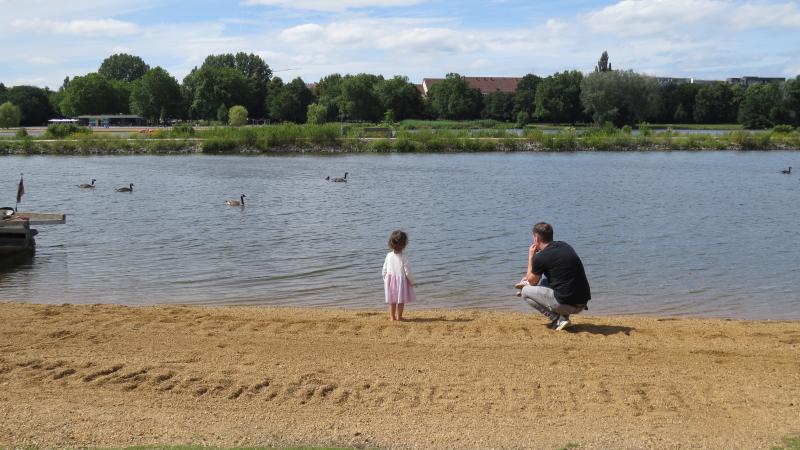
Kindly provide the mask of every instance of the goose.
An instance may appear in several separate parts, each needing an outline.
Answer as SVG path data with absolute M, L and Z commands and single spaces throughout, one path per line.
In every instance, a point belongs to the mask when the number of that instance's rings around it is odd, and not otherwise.
M 91 184 L 81 184 L 77 186 L 80 188 L 93 188 L 97 187 L 95 185 L 96 179 L 92 179 L 91 182 Z
M 133 190 L 134 184 L 130 182 L 129 187 L 121 187 L 116 189 L 116 192 L 132 192 Z
M 226 205 L 234 207 L 244 206 L 245 202 L 244 203 L 244 199 L 246 196 L 245 194 L 241 194 L 240 199 L 241 200 L 227 200 L 225 201 Z
M 330 180 L 333 182 L 347 182 L 347 178 L 348 172 L 345 172 L 344 177 L 336 177 Z
M 792 167 L 790 166 L 789 165 L 788 169 L 785 169 L 780 172 L 783 174 L 791 174 L 791 171 Z

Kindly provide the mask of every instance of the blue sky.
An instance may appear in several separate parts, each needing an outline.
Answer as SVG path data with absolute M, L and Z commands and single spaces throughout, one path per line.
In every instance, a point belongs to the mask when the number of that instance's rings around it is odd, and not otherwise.
M 547 1 L 496 0 L 480 1 L 428 0 L 247 0 L 232 1 L 110 0 L 0 0 L 0 81 L 8 86 L 27 84 L 57 88 L 65 77 L 95 71 L 104 58 L 120 51 L 141 56 L 148 64 L 165 68 L 180 80 L 209 54 L 243 51 L 260 54 L 282 79 L 299 77 L 312 82 L 327 74 L 369 72 L 387 76 L 404 75 L 417 83 L 424 77 L 440 77 L 451 71 L 472 76 L 520 76 L 530 72 L 543 76 L 567 69 L 590 71 L 604 49 L 609 52 L 613 67 L 655 75 L 717 79 L 745 75 L 794 77 L 800 74 L 800 2 L 749 0 L 633 0 L 611 1 L 585 0 Z

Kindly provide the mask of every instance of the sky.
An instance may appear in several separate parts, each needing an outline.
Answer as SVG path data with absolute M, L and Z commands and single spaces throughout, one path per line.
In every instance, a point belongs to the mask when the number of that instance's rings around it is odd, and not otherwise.
M 205 0 L 193 1 L 171 0 L 0 0 L 0 81 L 7 86 L 26 84 L 57 89 L 65 78 L 96 71 L 103 59 L 117 52 L 141 56 L 151 67 L 162 66 L 180 81 L 209 54 L 245 52 L 259 54 L 283 80 L 299 77 L 310 83 L 332 73 L 366 73 L 407 76 L 413 82 L 454 72 L 469 76 L 520 76 L 531 73 L 543 76 L 565 70 L 591 71 L 604 50 L 609 52 L 612 67 L 654 75 L 716 80 L 745 75 L 791 77 L 800 75 L 800 1 L 727 0 L 575 0 L 553 1 L 495 0 Z

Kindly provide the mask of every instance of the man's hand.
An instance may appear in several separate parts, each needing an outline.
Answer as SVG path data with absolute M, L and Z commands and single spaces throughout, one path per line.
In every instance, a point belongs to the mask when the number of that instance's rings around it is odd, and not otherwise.
M 529 248 L 529 257 L 531 257 L 537 253 L 538 251 L 538 245 L 535 241 Z

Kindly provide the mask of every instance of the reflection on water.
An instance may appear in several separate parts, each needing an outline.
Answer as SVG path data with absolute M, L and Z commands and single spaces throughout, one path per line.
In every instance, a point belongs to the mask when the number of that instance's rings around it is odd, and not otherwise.
M 0 299 L 45 302 L 152 304 L 158 303 L 302 305 L 356 307 L 383 306 L 380 272 L 390 231 L 402 227 L 410 233 L 409 257 L 418 279 L 419 307 L 527 309 L 514 294 L 513 286 L 524 270 L 531 225 L 540 219 L 554 223 L 557 238 L 570 242 L 584 259 L 594 295 L 589 312 L 799 319 L 800 234 L 796 218 L 800 185 L 797 177 L 777 174 L 784 166 L 800 166 L 797 152 L 667 152 L 633 153 L 280 156 L 0 157 L 0 173 L 25 173 L 27 193 L 21 206 L 26 210 L 67 212 L 67 225 L 40 226 L 35 259 L 0 269 Z M 0 178 L 0 194 L 13 200 L 18 178 Z M 223 202 L 247 194 L 245 208 L 229 208 Z M 348 183 L 329 183 L 324 176 L 339 176 L 349 171 Z M 135 183 L 134 193 L 116 193 L 113 188 Z M 98 180 L 94 190 L 76 188 L 93 177 Z

